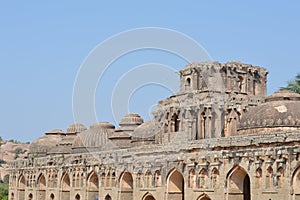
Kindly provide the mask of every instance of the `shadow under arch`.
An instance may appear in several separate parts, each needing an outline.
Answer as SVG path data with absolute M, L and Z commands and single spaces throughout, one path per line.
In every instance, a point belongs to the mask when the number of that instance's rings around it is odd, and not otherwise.
M 240 166 L 238 165 L 234 167 L 233 167 L 228 173 L 226 177 L 226 191 L 228 198 L 228 199 L 243 200 L 251 200 L 251 189 L 250 178 L 246 170 Z
M 131 173 L 127 171 L 125 171 L 120 175 L 119 182 L 119 199 L 126 200 L 132 200 L 133 198 L 133 177 Z
M 196 199 L 199 200 L 211 200 L 211 199 L 207 194 L 203 194 L 201 195 Z
M 152 194 L 148 192 L 145 194 L 144 195 L 142 198 L 142 200 L 156 200 Z

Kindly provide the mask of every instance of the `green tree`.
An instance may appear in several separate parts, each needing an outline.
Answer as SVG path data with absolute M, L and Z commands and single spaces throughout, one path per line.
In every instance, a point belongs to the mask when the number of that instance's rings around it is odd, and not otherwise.
M 9 189 L 8 184 L 1 183 L 0 186 L 0 199 L 3 200 L 7 200 L 8 198 L 8 191 Z
M 284 90 L 290 90 L 296 92 L 296 93 L 300 94 L 300 72 L 295 78 L 294 80 L 288 82 L 288 84 L 286 87 L 282 87 L 279 89 Z

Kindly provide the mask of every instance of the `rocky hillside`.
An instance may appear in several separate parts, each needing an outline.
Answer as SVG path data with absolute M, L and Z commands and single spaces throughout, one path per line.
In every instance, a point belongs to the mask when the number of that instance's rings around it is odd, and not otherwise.
M 0 181 L 3 181 L 4 176 L 8 173 L 5 169 L 7 165 L 6 163 L 17 159 L 21 159 L 27 157 L 29 147 L 29 143 L 25 143 L 17 142 L 12 140 L 8 141 L 4 141 L 0 140 Z M 1 140 L 1 136 L 0 138 Z

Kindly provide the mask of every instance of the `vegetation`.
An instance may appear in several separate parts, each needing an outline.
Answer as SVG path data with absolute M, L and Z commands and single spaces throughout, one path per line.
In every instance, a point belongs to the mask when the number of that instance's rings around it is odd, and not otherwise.
M 7 183 L 0 183 L 0 200 L 8 200 L 8 189 L 9 187 Z
M 295 92 L 299 94 L 300 94 L 300 72 L 295 78 L 294 80 L 288 82 L 288 85 L 285 87 L 281 87 L 281 90 L 290 90 Z

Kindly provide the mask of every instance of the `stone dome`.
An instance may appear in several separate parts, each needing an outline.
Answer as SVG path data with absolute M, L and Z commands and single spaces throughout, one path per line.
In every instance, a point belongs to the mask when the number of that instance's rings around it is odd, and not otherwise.
M 131 113 L 126 115 L 121 119 L 121 120 L 119 124 L 121 126 L 135 125 L 139 125 L 143 123 L 144 122 L 142 118 L 140 117 L 141 116 L 135 113 Z
M 107 122 L 97 122 L 90 126 L 90 129 L 84 131 L 78 134 L 77 135 L 74 140 L 72 146 L 73 149 L 92 149 L 94 148 L 99 149 L 108 142 L 108 137 L 114 132 L 115 126 Z
M 70 134 L 74 134 L 87 130 L 87 129 L 83 124 L 77 123 L 73 123 L 75 124 L 71 124 L 67 129 L 67 132 L 65 133 Z
M 54 130 L 46 131 L 44 136 L 38 138 L 31 143 L 29 147 L 29 153 L 32 155 L 43 156 L 47 155 L 48 151 L 54 147 L 56 147 L 59 143 L 61 140 L 63 134 L 64 136 L 64 132 L 62 130 L 56 129 Z
M 140 125 L 133 131 L 132 136 L 132 142 L 133 146 L 139 146 L 143 145 L 152 144 L 155 142 L 155 134 L 159 132 L 158 131 L 157 126 L 155 126 L 155 122 L 154 120 L 150 120 Z
M 261 133 L 266 132 L 287 131 L 291 130 L 300 129 L 300 95 L 291 91 L 285 90 L 281 90 L 269 96 L 265 99 L 265 103 L 263 103 L 255 107 L 249 109 L 249 111 L 243 115 L 238 130 L 239 134 Z

